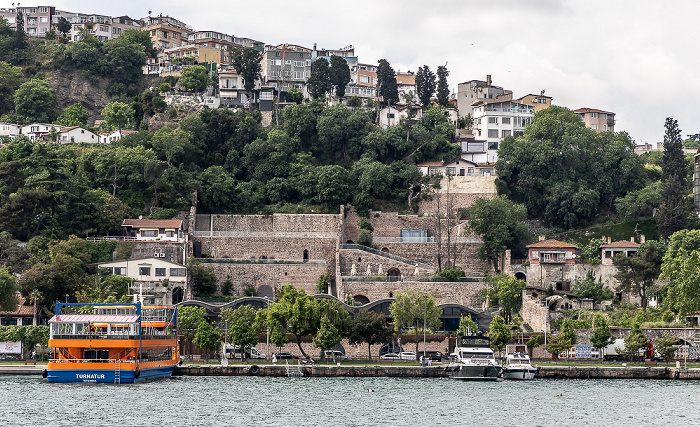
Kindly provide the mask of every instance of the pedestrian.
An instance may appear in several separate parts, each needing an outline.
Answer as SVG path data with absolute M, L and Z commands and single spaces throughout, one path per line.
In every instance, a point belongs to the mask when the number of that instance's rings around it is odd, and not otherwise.
M 273 366 L 274 365 L 276 365 L 277 361 L 277 359 L 276 354 L 273 354 L 272 359 Z
M 428 366 L 432 366 L 432 360 L 431 356 L 428 356 L 427 366 L 428 364 Z

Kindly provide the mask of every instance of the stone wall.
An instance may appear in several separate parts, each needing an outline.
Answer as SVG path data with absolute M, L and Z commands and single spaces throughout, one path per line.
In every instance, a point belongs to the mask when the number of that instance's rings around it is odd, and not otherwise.
M 380 250 L 387 249 L 389 253 L 410 259 L 414 259 L 419 262 L 432 265 L 437 269 L 438 263 L 437 259 L 438 247 L 437 243 L 383 243 L 377 245 Z M 492 269 L 489 263 L 478 259 L 477 252 L 481 244 L 471 243 L 457 243 L 456 246 L 457 255 L 456 260 L 456 265 L 467 271 L 491 271 Z M 444 244 L 442 250 L 443 260 L 443 268 L 445 265 L 447 252 Z
M 337 244 L 335 239 L 301 238 L 250 237 L 246 238 L 216 237 L 196 237 L 197 241 L 201 242 L 201 249 L 203 254 L 207 254 L 215 258 L 225 258 L 237 260 L 258 260 L 262 257 L 269 259 L 299 261 L 304 261 L 304 250 L 308 251 L 308 260 L 324 260 L 328 266 L 330 274 L 335 274 L 335 252 Z
M 164 257 L 157 257 L 160 259 L 176 263 L 183 264 L 185 263 L 185 255 L 184 253 L 185 243 L 180 244 L 176 243 L 158 242 L 134 242 L 132 248 L 130 259 L 152 257 L 156 254 L 164 254 Z
M 337 233 L 339 226 L 339 215 L 315 214 L 284 214 L 262 215 L 219 215 L 197 214 L 195 231 L 211 231 L 213 222 L 213 230 L 221 232 L 275 233 Z
M 420 201 L 418 205 L 418 210 L 419 214 L 428 213 L 428 214 L 455 215 L 458 209 L 470 207 L 478 198 L 492 199 L 496 197 L 497 193 L 480 193 L 458 194 L 452 194 L 438 193 L 432 195 L 425 199 Z
M 415 276 L 416 270 L 415 264 L 411 263 L 405 263 L 357 249 L 341 249 L 339 258 L 340 262 L 340 270 L 342 276 L 386 276 L 388 270 L 393 268 L 399 270 L 403 278 L 408 279 Z M 423 268 L 419 268 L 418 276 L 425 277 L 432 275 L 435 269 L 427 270 Z M 352 274 L 353 264 L 355 267 L 355 274 Z M 382 269 L 382 274 L 378 273 L 380 265 Z M 369 266 L 370 274 L 367 273 Z
M 482 282 L 415 282 L 411 281 L 385 282 L 369 282 L 343 281 L 342 288 L 343 295 L 342 299 L 347 295 L 354 297 L 360 295 L 367 297 L 371 301 L 375 301 L 381 299 L 394 297 L 398 293 L 410 290 L 421 292 L 428 292 L 435 298 L 438 305 L 448 303 L 458 303 L 476 310 L 480 310 L 482 304 L 478 294 L 488 286 Z
M 210 267 L 217 278 L 219 288 L 229 277 L 233 284 L 233 294 L 242 295 L 245 288 L 252 287 L 257 290 L 262 286 L 270 286 L 274 292 L 290 283 L 310 295 L 318 293 L 318 285 L 319 277 L 323 274 L 328 273 L 328 266 L 324 264 L 259 264 L 223 263 L 202 263 L 206 266 Z

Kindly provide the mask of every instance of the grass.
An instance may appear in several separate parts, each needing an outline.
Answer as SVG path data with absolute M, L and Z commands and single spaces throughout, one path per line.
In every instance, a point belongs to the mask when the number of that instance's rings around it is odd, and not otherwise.
M 551 237 L 561 240 L 573 241 L 580 245 L 585 244 L 593 238 L 597 238 L 603 235 L 611 237 L 612 241 L 624 240 L 628 240 L 634 235 L 636 239 L 635 227 L 637 227 L 638 232 L 645 235 L 646 240 L 658 240 L 658 231 L 655 220 L 652 218 L 639 219 L 617 223 L 607 222 L 603 224 L 597 224 L 584 229 L 572 230 L 552 235 Z

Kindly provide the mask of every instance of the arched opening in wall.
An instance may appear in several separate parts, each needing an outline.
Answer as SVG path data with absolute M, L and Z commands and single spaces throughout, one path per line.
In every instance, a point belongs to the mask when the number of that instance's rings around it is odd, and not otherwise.
M 388 253 L 390 252 L 388 248 L 387 247 L 383 247 L 381 250 L 381 252 Z
M 521 280 L 526 281 L 526 276 L 525 274 L 521 272 L 517 272 L 515 275 L 515 278 Z
M 267 260 L 267 256 L 261 255 L 260 257 L 259 255 L 259 260 L 261 261 L 265 261 Z
M 389 298 L 393 298 L 393 292 L 389 292 Z
M 347 244 L 354 244 L 355 242 L 351 240 L 347 240 L 346 243 Z
M 368 304 L 370 301 L 366 296 L 362 295 L 355 295 L 353 298 L 354 301 L 359 304 L 362 305 Z
M 180 287 L 174 287 L 172 293 L 172 305 L 177 304 L 182 302 L 184 297 L 184 292 L 182 288 Z
M 272 300 L 274 296 L 274 293 L 272 287 L 268 285 L 261 285 L 257 290 L 257 295 L 264 298 L 264 297 L 268 297 L 268 299 Z
M 309 252 L 306 248 L 303 252 L 303 262 L 305 262 L 305 263 L 309 261 Z
M 387 269 L 387 278 L 389 282 L 394 282 L 399 281 L 401 277 L 401 273 L 399 269 L 395 267 L 394 267 Z

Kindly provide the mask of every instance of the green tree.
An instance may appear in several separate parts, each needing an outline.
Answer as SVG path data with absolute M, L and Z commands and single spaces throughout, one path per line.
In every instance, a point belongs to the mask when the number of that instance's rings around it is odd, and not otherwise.
M 611 332 L 605 316 L 597 313 L 594 318 L 594 325 L 593 332 L 590 338 L 591 343 L 594 348 L 598 349 L 601 355 L 601 361 L 603 360 L 602 353 L 602 349 L 614 343 L 615 339 Z
M 512 339 L 512 329 L 510 325 L 506 323 L 502 316 L 497 315 L 492 318 L 488 334 L 490 341 L 491 348 L 499 353 L 499 357 L 501 357 L 501 352 Z
M 268 325 L 273 333 L 276 331 L 283 331 L 293 335 L 300 350 L 303 356 L 308 357 L 301 344 L 302 338 L 309 335 L 314 335 L 317 331 L 320 325 L 320 318 L 317 300 L 311 296 L 305 294 L 303 290 L 296 290 L 293 285 L 289 284 L 284 286 L 278 299 L 270 305 L 268 317 Z
M 235 48 L 231 55 L 231 64 L 235 69 L 243 78 L 244 84 L 244 88 L 250 101 L 249 110 L 252 111 L 253 105 L 253 91 L 255 87 L 256 78 L 259 80 L 259 75 L 261 70 L 261 66 L 260 62 L 262 58 L 262 53 L 256 49 L 245 47 L 247 48 Z
M 178 307 L 177 320 L 178 333 L 182 334 L 187 340 L 192 341 L 196 334 L 199 327 L 202 323 L 206 323 L 206 309 L 202 307 L 190 306 Z
M 11 274 L 5 266 L 4 268 L 0 269 L 0 308 L 4 311 L 16 311 L 18 302 L 17 297 L 18 286 L 17 288 L 17 280 L 14 275 Z
M 435 298 L 431 295 L 416 291 L 410 290 L 395 294 L 395 301 L 391 303 L 389 309 L 394 322 L 395 329 L 399 331 L 403 328 L 413 328 L 416 345 L 416 353 L 418 353 L 419 343 L 419 330 L 428 329 L 435 330 L 440 327 L 440 320 L 441 310 L 437 307 Z
M 382 344 L 388 340 L 392 336 L 392 331 L 382 314 L 372 311 L 359 311 L 352 320 L 349 337 L 350 344 L 355 344 L 368 343 L 368 357 L 371 361 L 371 345 Z
M 199 324 L 193 339 L 193 344 L 198 348 L 215 352 L 221 349 L 221 332 L 205 321 Z
M 585 278 L 576 277 L 573 292 L 578 298 L 586 298 L 595 300 L 610 299 L 614 299 L 614 294 L 612 290 L 606 287 L 600 278 L 597 281 L 593 271 L 587 271 Z
M 449 73 L 446 66 L 438 66 L 437 71 L 438 82 L 437 85 L 437 100 L 439 105 L 445 107 L 449 107 L 449 101 L 450 91 L 449 86 L 447 80 Z
M 528 216 L 524 205 L 512 203 L 505 195 L 490 200 L 481 198 L 476 200 L 468 209 L 470 219 L 469 228 L 475 233 L 481 236 L 483 244 L 478 250 L 479 259 L 491 262 L 495 271 L 499 271 L 499 261 L 505 249 L 515 250 L 518 246 L 528 235 L 527 228 L 524 221 Z
M 209 74 L 206 68 L 200 65 L 194 65 L 186 68 L 182 70 L 180 79 L 178 80 L 178 84 L 188 90 L 199 92 L 204 91 L 207 87 L 209 83 Z
M 664 307 L 669 308 L 682 315 L 700 310 L 700 230 L 682 230 L 671 235 L 666 253 L 663 258 L 659 280 L 668 282 L 664 289 L 665 297 L 662 302 Z
M 538 335 L 532 335 L 525 345 L 527 346 L 529 353 L 529 355 L 532 359 L 532 349 L 537 348 L 541 345 L 540 340 L 540 336 Z
M 568 362 L 569 354 L 569 349 L 577 343 L 577 336 L 574 328 L 572 319 L 565 318 L 561 325 L 560 332 L 550 340 L 546 347 L 546 350 L 553 354 L 558 355 L 564 351 Z
M 42 79 L 34 78 L 21 84 L 14 94 L 15 111 L 21 116 L 25 122 L 37 122 L 50 123 L 55 116 L 55 111 L 54 107 L 55 101 L 55 96 L 52 91 L 47 82 Z
M 513 312 L 517 312 L 522 303 L 522 291 L 525 290 L 526 285 L 524 281 L 504 274 L 487 275 L 486 281 L 490 284 L 486 294 L 491 305 L 499 304 L 501 307 L 501 315 L 506 323 L 511 323 Z
M 340 102 L 345 94 L 345 92 L 347 85 L 351 80 L 350 70 L 347 62 L 343 57 L 336 55 L 332 55 L 330 59 L 330 80 L 335 89 L 335 94 Z
M 65 39 L 71 30 L 72 25 L 71 24 L 65 17 L 61 16 L 58 21 L 56 28 L 62 35 Z
M 252 306 L 246 305 L 233 310 L 229 308 L 222 310 L 220 316 L 221 324 L 226 324 L 229 328 L 229 341 L 236 345 L 240 346 L 244 350 L 253 346 L 258 343 L 258 338 L 256 332 L 256 313 Z M 243 360 L 248 351 L 241 351 L 241 359 Z
M 324 274 L 323 274 L 319 277 L 318 288 L 319 293 L 327 294 L 332 281 L 334 279 L 333 275 L 329 274 L 330 273 L 326 273 Z
M 624 348 L 621 353 L 626 359 L 630 360 L 637 359 L 639 354 L 639 349 L 646 348 L 649 344 L 649 340 L 643 333 L 639 327 L 639 324 L 635 322 L 630 332 L 624 339 Z
M 650 241 L 640 248 L 637 254 L 632 256 L 624 256 L 624 254 L 619 254 L 613 258 L 613 263 L 618 270 L 614 277 L 618 282 L 617 290 L 629 292 L 640 295 L 642 309 L 647 308 L 648 298 L 648 294 L 652 289 L 661 272 L 661 262 L 663 255 L 663 250 L 658 242 Z
M 24 28 L 24 16 L 21 9 L 18 6 L 15 24 L 14 41 L 14 50 L 19 51 L 25 50 L 28 46 L 28 38 Z
M 65 108 L 57 118 L 56 122 L 62 126 L 70 127 L 75 126 L 79 126 L 83 127 L 87 125 L 87 123 L 89 116 L 89 112 L 83 107 L 81 103 L 76 103 L 72 105 Z
M 148 54 L 155 51 L 150 43 L 145 47 L 143 37 L 135 34 L 146 34 L 148 33 L 132 29 L 126 31 L 122 36 L 104 42 L 102 48 L 103 56 L 99 58 L 103 61 L 104 65 L 115 82 L 124 85 L 136 84 L 142 76 L 142 68 L 146 63 L 148 56 L 156 56 Z M 132 34 L 136 35 L 135 37 L 129 36 Z
M 687 228 L 687 218 L 689 211 L 689 207 L 685 200 L 688 193 L 687 170 L 683 149 L 680 130 L 677 121 L 671 118 L 667 118 L 665 123 L 664 150 L 662 162 L 662 200 L 656 218 L 660 237 L 663 239 L 667 238 L 677 231 Z
M 384 102 L 390 105 L 399 101 L 398 85 L 396 79 L 394 70 L 386 59 L 380 59 L 378 63 L 377 72 L 377 92 L 378 96 L 382 97 Z
M 303 93 L 299 91 L 295 88 L 294 87 L 290 87 L 289 91 L 286 92 L 286 96 L 285 98 L 287 102 L 292 102 L 297 104 L 301 104 L 302 103 L 304 98 Z
M 330 66 L 328 62 L 325 58 L 319 58 L 314 62 L 310 76 L 307 82 L 307 86 L 309 93 L 313 99 L 317 99 L 322 98 L 332 89 L 331 72 Z
M 190 280 L 192 281 L 192 289 L 195 296 L 207 296 L 215 294 L 217 290 L 217 281 L 216 277 L 213 273 L 211 268 L 204 266 L 200 263 L 191 259 L 189 265 Z
M 112 101 L 105 106 L 101 113 L 104 120 L 101 125 L 107 130 L 112 130 L 117 129 L 121 132 L 123 130 L 132 128 L 135 121 L 135 114 L 133 108 L 129 105 L 125 103 L 117 101 Z
M 679 337 L 669 335 L 667 331 L 663 333 L 662 337 L 658 338 L 654 341 L 654 348 L 657 353 L 668 363 L 669 360 L 673 359 L 675 355 L 676 349 L 675 345 L 679 344 Z
M 473 320 L 471 316 L 461 316 L 458 328 L 458 331 L 464 332 L 464 335 L 475 335 L 479 330 L 478 324 Z
M 328 318 L 326 315 L 321 317 L 320 326 L 316 335 L 313 340 L 314 346 L 322 350 L 322 353 L 333 348 L 340 343 L 343 337 L 341 335 L 338 330 Z
M 14 66 L 6 62 L 0 60 L 0 115 L 6 114 L 14 109 L 14 97 L 15 91 L 19 88 L 23 81 L 22 69 L 18 66 Z
M 437 87 L 436 76 L 426 64 L 422 67 L 419 67 L 417 73 L 416 71 L 415 79 L 417 94 L 419 100 L 424 109 L 428 107 Z

